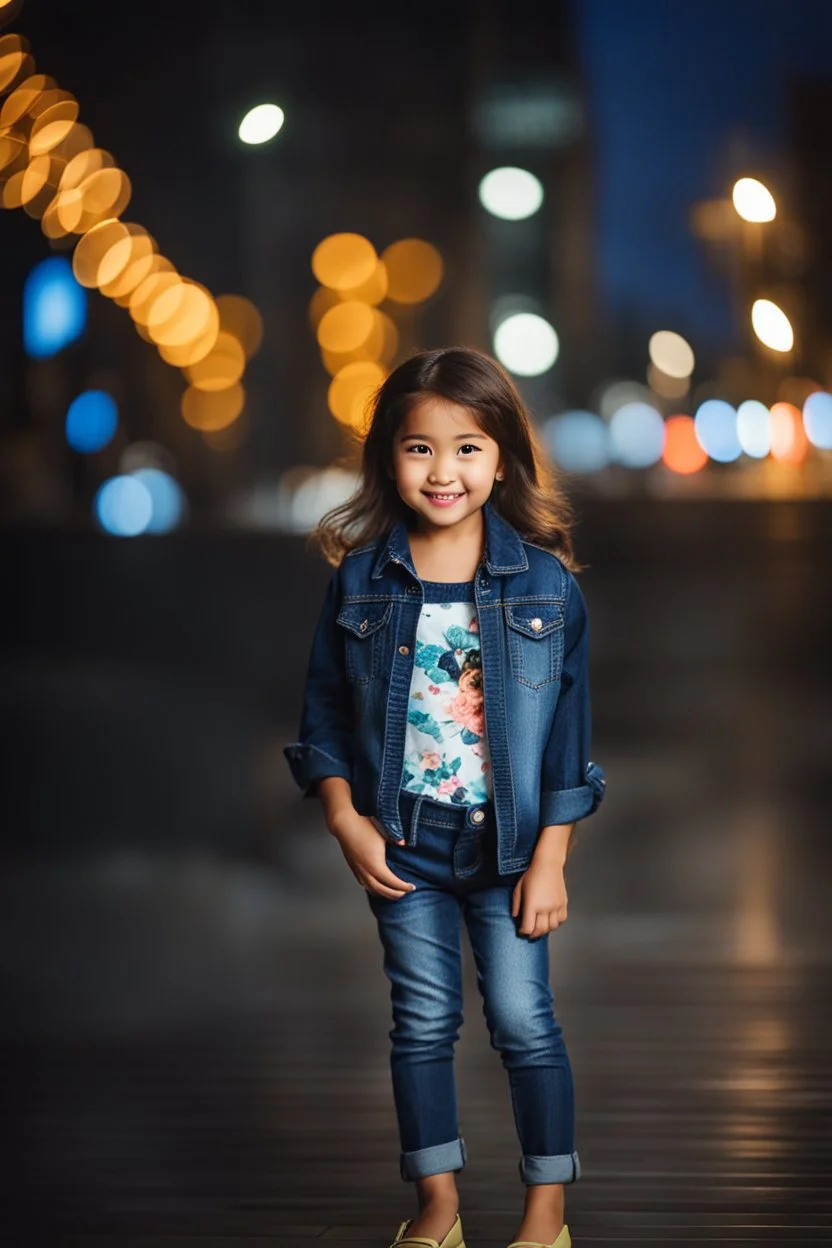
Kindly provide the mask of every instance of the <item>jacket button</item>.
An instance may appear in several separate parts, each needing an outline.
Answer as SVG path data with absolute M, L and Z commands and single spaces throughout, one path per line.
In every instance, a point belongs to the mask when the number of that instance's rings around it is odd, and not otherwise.
M 483 822 L 485 818 L 485 812 L 481 809 L 477 809 L 472 812 L 471 817 L 472 823 L 479 824 Z
M 529 621 L 531 628 L 535 631 L 539 631 L 542 627 L 542 621 L 539 617 L 535 617 Z
M 410 648 L 406 645 L 402 645 L 398 647 L 399 654 L 406 656 L 410 653 Z
M 369 619 L 364 619 L 359 626 L 360 631 L 364 632 L 367 628 L 369 623 Z

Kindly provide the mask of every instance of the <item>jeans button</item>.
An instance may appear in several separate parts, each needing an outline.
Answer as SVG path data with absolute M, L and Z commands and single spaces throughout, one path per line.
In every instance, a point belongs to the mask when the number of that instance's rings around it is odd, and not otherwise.
M 471 817 L 471 821 L 475 824 L 481 824 L 485 819 L 485 812 L 480 808 L 473 810 Z

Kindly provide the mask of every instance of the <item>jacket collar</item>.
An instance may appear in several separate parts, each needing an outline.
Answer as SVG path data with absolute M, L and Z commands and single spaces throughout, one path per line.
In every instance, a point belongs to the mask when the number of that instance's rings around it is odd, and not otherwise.
M 521 540 L 517 532 L 496 510 L 490 498 L 483 506 L 485 530 L 485 563 L 489 573 L 497 575 L 525 571 L 528 567 L 528 559 Z M 408 532 L 405 522 L 399 518 L 389 531 L 386 540 L 383 539 L 371 572 L 372 579 L 381 577 L 388 562 L 395 560 L 403 564 L 418 579 L 411 557 Z

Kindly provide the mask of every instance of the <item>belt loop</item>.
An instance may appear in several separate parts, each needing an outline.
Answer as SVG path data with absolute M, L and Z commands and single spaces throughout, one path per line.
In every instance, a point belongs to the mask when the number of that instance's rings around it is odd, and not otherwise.
M 410 830 L 410 838 L 409 845 L 416 847 L 418 840 L 418 825 L 419 813 L 423 804 L 425 794 L 418 794 L 413 807 Z

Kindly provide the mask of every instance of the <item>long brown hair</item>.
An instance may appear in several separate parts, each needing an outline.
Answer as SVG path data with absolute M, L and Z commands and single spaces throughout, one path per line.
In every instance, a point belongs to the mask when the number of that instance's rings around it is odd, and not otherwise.
M 504 480 L 496 481 L 490 498 L 495 510 L 526 540 L 554 552 L 572 572 L 582 570 L 573 553 L 570 531 L 575 517 L 555 472 L 542 450 L 522 399 L 505 370 L 489 355 L 469 347 L 452 347 L 419 352 L 399 365 L 385 380 L 373 397 L 368 431 L 364 441 L 359 489 L 351 498 L 326 512 L 308 539 L 331 565 L 339 565 L 345 554 L 382 536 L 400 518 L 410 525 L 413 513 L 404 503 L 388 470 L 392 470 L 394 437 L 410 406 L 426 395 L 436 395 L 469 409 L 481 429 L 498 443 L 503 459 Z

